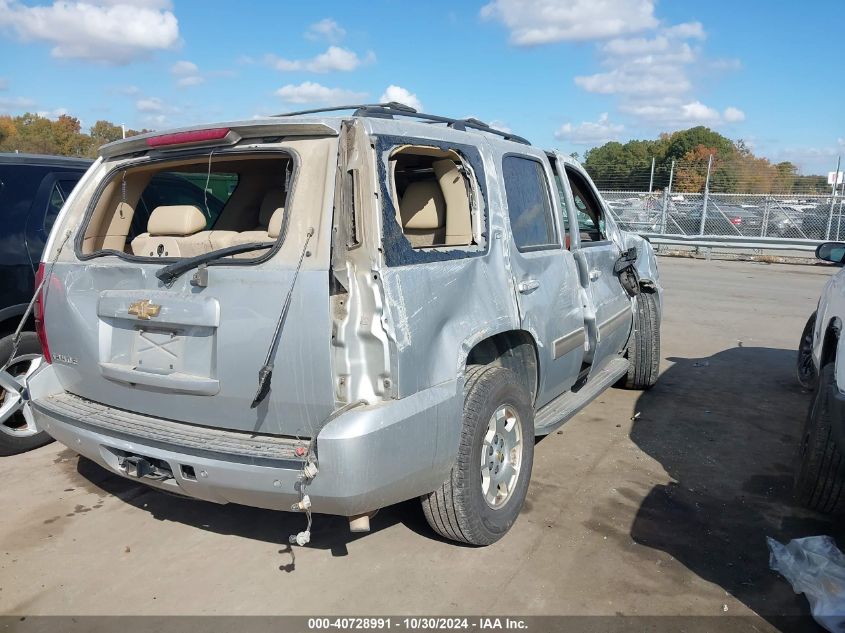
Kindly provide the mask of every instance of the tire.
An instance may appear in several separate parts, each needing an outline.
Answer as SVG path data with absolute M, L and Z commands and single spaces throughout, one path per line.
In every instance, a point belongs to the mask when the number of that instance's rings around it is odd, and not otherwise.
M 424 514 L 431 527 L 444 538 L 479 546 L 489 545 L 500 539 L 512 526 L 520 513 L 526 496 L 533 464 L 534 442 L 534 414 L 531 396 L 517 376 L 508 369 L 490 366 L 472 366 L 467 372 L 464 393 L 463 424 L 456 461 L 448 478 L 439 489 L 421 498 Z M 509 486 L 495 484 L 496 477 L 507 476 L 507 465 L 516 467 Z M 486 453 L 490 461 L 481 462 Z M 513 441 L 521 434 L 518 444 Z M 481 473 L 487 470 L 487 478 Z
M 2 423 L 0 430 L 0 456 L 9 456 L 28 451 L 46 445 L 54 440 L 45 431 L 38 431 L 29 426 L 24 418 L 22 411 L 18 410 Z M 23 332 L 20 337 L 19 343 L 13 360 L 6 371 L 16 376 L 24 373 L 34 357 L 41 357 L 41 348 L 36 334 L 31 332 Z M 13 350 L 12 335 L 0 339 L 0 367 L 5 365 Z M 0 387 L 0 407 L 7 396 L 6 392 Z
M 627 374 L 621 378 L 616 386 L 628 389 L 646 390 L 654 386 L 658 378 L 660 358 L 660 316 L 658 308 L 656 295 L 652 293 L 640 292 L 635 298 L 635 307 L 634 330 L 629 340 L 625 354 L 630 363 Z
M 803 427 L 796 456 L 796 465 L 794 483 L 794 493 L 797 500 L 806 507 L 821 512 L 834 515 L 845 515 L 845 461 L 832 436 L 832 424 L 842 424 L 841 420 L 832 420 L 830 402 L 837 387 L 835 383 L 834 364 L 829 362 L 820 372 L 818 386 Z
M 799 384 L 806 389 L 811 390 L 815 388 L 816 381 L 818 377 L 813 358 L 813 338 L 816 320 L 816 312 L 812 313 L 805 326 L 800 339 L 796 363 L 796 373 Z

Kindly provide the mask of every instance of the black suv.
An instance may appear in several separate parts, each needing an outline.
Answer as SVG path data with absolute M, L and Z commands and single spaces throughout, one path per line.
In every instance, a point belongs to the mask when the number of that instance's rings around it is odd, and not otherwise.
M 12 336 L 33 294 L 35 275 L 47 237 L 62 205 L 76 184 L 91 164 L 91 160 L 52 156 L 0 153 L 0 369 L 10 362 L 6 370 L 13 376 L 22 378 L 40 362 L 41 350 L 31 317 L 19 341 L 14 359 L 10 359 L 13 349 Z M 36 429 L 17 401 L 17 394 L 0 389 L 0 455 L 9 455 L 34 448 L 50 441 L 50 436 Z

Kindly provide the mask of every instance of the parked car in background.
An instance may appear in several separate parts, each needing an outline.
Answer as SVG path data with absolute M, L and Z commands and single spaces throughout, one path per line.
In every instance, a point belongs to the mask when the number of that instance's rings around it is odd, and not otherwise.
M 394 503 L 419 497 L 431 528 L 446 538 L 478 545 L 491 544 L 510 529 L 522 509 L 532 470 L 535 437 L 550 433 L 613 384 L 642 390 L 654 385 L 658 375 L 662 294 L 654 251 L 644 238 L 619 230 L 584 168 L 570 158 L 478 122 L 420 114 L 400 104 L 357 106 L 351 116 L 313 112 L 142 135 L 102 147 L 103 161 L 81 182 L 79 198 L 67 207 L 43 254 L 40 275 L 50 278 L 38 298 L 46 362 L 31 376 L 28 393 L 37 422 L 58 440 L 113 472 L 156 488 L 210 501 L 307 512 L 325 513 L 349 517 L 351 529 L 367 530 L 370 513 Z M 167 181 L 209 182 L 211 177 L 228 179 L 215 213 L 207 200 L 187 201 L 171 191 L 150 207 L 148 189 Z M 311 537 L 308 527 L 293 539 L 302 545 Z
M 60 209 L 79 180 L 91 164 L 91 160 L 53 156 L 22 154 L 0 154 L 0 368 L 9 362 L 8 372 L 21 380 L 39 365 L 41 352 L 32 317 L 25 325 L 14 358 L 10 359 L 13 348 L 11 336 L 25 312 L 33 293 L 35 276 L 43 247 Z M 0 386 L 0 456 L 21 452 L 51 442 L 50 436 L 36 429 L 30 416 L 25 414 L 18 395 Z
M 845 270 L 841 270 L 829 279 L 821 295 L 817 309 L 809 318 L 800 338 L 797 362 L 797 376 L 800 384 L 814 392 L 799 440 L 794 481 L 795 495 L 802 504 L 814 510 L 838 515 L 845 514 L 845 339 L 842 335 L 842 326 L 845 321 Z M 842 266 L 845 262 L 845 242 L 825 242 L 817 247 L 816 254 L 819 259 Z
M 808 239 L 839 241 L 845 240 L 845 210 L 841 203 L 835 203 L 832 213 L 829 203 L 818 205 L 811 209 L 804 212 L 802 217 L 801 228 L 804 235 Z
M 708 207 L 703 229 L 704 235 L 753 236 L 760 236 L 763 224 L 763 216 L 760 208 L 711 204 Z M 688 210 L 685 214 L 676 214 L 675 219 L 684 234 L 693 235 L 700 233 L 703 211 L 702 205 Z

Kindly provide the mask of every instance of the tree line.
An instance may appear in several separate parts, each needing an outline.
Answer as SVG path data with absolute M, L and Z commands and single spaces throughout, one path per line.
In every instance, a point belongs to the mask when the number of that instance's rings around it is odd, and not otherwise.
M 0 152 L 18 152 L 94 158 L 97 154 L 98 148 L 104 144 L 123 138 L 123 128 L 106 120 L 98 120 L 89 129 L 87 133 L 82 131 L 80 120 L 65 113 L 54 120 L 34 113 L 26 113 L 18 116 L 0 115 Z M 150 131 L 145 129 L 140 130 L 126 129 L 126 137 Z
M 698 126 L 686 130 L 661 134 L 657 140 L 632 140 L 625 143 L 610 142 L 587 151 L 584 157 L 584 165 L 600 189 L 643 190 L 651 181 L 651 165 L 654 158 L 653 190 L 667 189 L 671 178 L 671 190 L 678 192 L 703 192 L 710 160 L 710 190 L 714 192 L 735 193 L 762 193 L 783 194 L 796 192 L 824 194 L 830 192 L 825 177 L 800 175 L 797 166 L 788 161 L 772 163 L 766 158 L 756 156 L 742 140 L 734 141 L 704 126 Z

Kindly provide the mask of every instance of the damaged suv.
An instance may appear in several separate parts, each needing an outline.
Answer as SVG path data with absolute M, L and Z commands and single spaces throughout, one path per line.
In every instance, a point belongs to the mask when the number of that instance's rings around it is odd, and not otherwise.
M 64 205 L 40 265 L 36 320 L 46 362 L 29 380 L 27 397 L 38 425 L 64 444 L 115 473 L 201 500 L 305 512 L 310 526 L 311 511 L 348 516 L 353 530 L 367 530 L 371 514 L 379 508 L 419 496 L 431 527 L 444 537 L 482 546 L 502 537 L 518 517 L 529 485 L 536 437 L 550 433 L 612 384 L 647 389 L 658 377 L 661 292 L 654 253 L 645 240 L 618 230 L 589 177 L 575 161 L 479 122 L 421 114 L 397 103 L 309 112 L 145 135 L 110 144 Z M 189 179 L 205 191 L 202 203 L 162 194 L 151 207 L 147 190 L 163 179 Z M 292 539 L 303 545 L 311 537 L 308 528 Z

